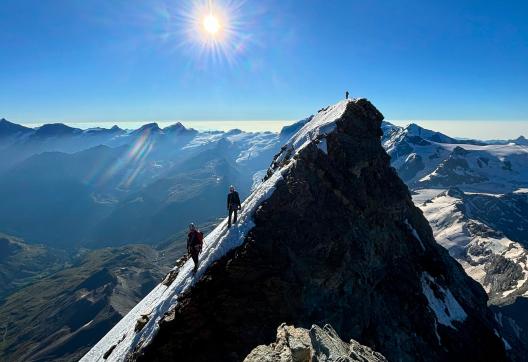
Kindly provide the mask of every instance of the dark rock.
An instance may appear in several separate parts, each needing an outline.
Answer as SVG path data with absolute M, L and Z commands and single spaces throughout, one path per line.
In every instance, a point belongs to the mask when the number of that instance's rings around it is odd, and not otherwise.
M 485 266 L 486 275 L 484 279 L 484 286 L 490 285 L 490 294 L 509 290 L 516 285 L 518 280 L 522 279 L 524 274 L 521 266 L 506 258 L 500 255 L 494 254 L 491 258 L 490 263 Z
M 180 269 L 185 263 L 189 258 L 189 255 L 185 255 L 180 258 L 177 261 L 174 269 L 173 269 L 167 273 L 162 282 L 163 285 L 170 286 L 174 281 L 178 275 Z
M 108 350 L 107 350 L 103 356 L 103 359 L 108 359 L 108 358 L 117 346 L 117 344 L 115 344 Z
M 137 321 L 134 330 L 136 333 L 142 330 L 144 326 L 148 323 L 149 319 L 150 319 L 148 315 L 142 315 Z

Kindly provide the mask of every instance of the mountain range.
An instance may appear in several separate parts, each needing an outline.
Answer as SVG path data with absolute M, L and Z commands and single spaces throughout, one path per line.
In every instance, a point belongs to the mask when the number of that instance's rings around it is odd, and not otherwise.
M 260 185 L 261 179 L 273 174 L 268 168 L 269 162 L 292 136 L 313 120 L 313 115 L 279 132 L 198 132 L 178 124 L 162 129 L 155 124 L 148 124 L 132 132 L 117 128 L 82 130 L 58 124 L 32 129 L 1 120 L 0 129 L 0 165 L 0 231 L 16 236 L 5 236 L 2 248 L 11 257 L 0 260 L 0 274 L 6 282 L 0 291 L 0 330 L 4 325 L 6 332 L 0 351 L 7 360 L 27 349 L 26 359 L 47 360 L 58 358 L 76 360 L 138 302 L 144 297 L 183 252 L 184 236 L 180 233 L 190 221 L 215 226 L 225 211 L 225 191 L 230 184 L 236 184 L 243 198 Z M 430 223 L 435 238 L 487 292 L 494 315 L 507 340 L 527 340 L 528 322 L 524 317 L 526 310 L 526 203 L 528 150 L 524 137 L 506 141 L 460 140 L 413 125 L 403 128 L 382 121 L 382 145 L 391 157 L 391 164 L 409 188 L 414 200 Z M 82 319 L 83 324 L 72 326 L 63 308 L 76 311 L 75 288 L 83 280 L 100 280 L 102 284 L 90 284 L 83 293 L 98 294 L 102 287 L 107 296 L 87 299 L 98 302 L 97 313 Z M 49 290 L 49 304 L 31 299 L 41 289 Z M 59 333 L 61 342 L 49 344 L 44 337 L 50 330 Z M 39 332 L 31 329 L 32 319 L 47 327 Z M 122 301 L 116 309 L 115 296 L 125 284 Z M 28 305 L 28 318 L 22 318 L 17 306 Z M 129 265 L 138 265 L 135 273 L 120 272 Z M 17 273 L 20 265 L 32 266 L 29 273 Z M 329 150 L 330 145 L 323 140 L 318 147 Z M 75 337 L 84 333 L 92 333 L 90 338 Z M 83 327 L 93 319 L 91 326 Z
M 4 156 L 0 162 L 0 196 L 4 200 L 0 205 L 0 230 L 27 240 L 62 248 L 97 247 L 114 246 L 137 242 L 155 243 L 179 231 L 191 221 L 203 221 L 217 217 L 224 210 L 223 194 L 231 184 L 237 185 L 242 197 L 247 196 L 253 183 L 253 175 L 266 167 L 266 162 L 288 134 L 260 133 L 245 133 L 240 131 L 199 133 L 178 123 L 162 130 L 155 124 L 148 124 L 134 131 L 126 132 L 117 128 L 82 130 L 62 125 L 46 125 L 34 130 L 9 123 L 3 119 L 0 124 L 0 147 Z

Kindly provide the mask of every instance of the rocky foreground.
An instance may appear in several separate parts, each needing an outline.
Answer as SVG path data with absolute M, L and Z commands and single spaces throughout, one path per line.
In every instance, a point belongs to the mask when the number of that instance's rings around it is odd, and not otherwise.
M 277 338 L 275 342 L 269 345 L 262 345 L 255 348 L 244 360 L 244 362 L 270 362 L 274 361 L 293 362 L 329 362 L 333 361 L 352 362 L 387 362 L 386 358 L 379 354 L 353 340 L 348 343 L 342 341 L 333 328 L 329 325 L 325 325 L 324 328 L 314 325 L 308 330 L 303 328 L 297 328 L 283 324 L 277 328 Z

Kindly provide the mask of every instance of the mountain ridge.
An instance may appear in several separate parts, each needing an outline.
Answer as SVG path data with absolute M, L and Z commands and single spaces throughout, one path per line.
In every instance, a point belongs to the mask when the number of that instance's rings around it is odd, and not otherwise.
M 382 115 L 365 99 L 344 101 L 323 109 L 297 132 L 275 157 L 265 180 L 244 203 L 240 226 L 227 231 L 225 220 L 205 240 L 203 262 L 194 279 L 191 274 L 192 261 L 175 270 L 176 280 L 169 285 L 159 285 L 84 357 L 84 361 L 133 359 L 154 361 L 186 356 L 195 360 L 225 360 L 244 357 L 255 345 L 270 342 L 274 336 L 276 326 L 282 322 L 303 326 L 331 323 L 343 338 L 353 338 L 392 359 L 408 359 L 418 354 L 430 360 L 442 360 L 452 352 L 461 357 L 506 359 L 503 342 L 495 334 L 496 323 L 486 305 L 487 295 L 434 240 L 430 227 L 412 201 L 407 188 L 389 165 L 389 158 L 380 145 Z M 134 324 L 141 319 L 145 322 L 133 332 Z M 323 225 L 333 225 L 328 231 Z

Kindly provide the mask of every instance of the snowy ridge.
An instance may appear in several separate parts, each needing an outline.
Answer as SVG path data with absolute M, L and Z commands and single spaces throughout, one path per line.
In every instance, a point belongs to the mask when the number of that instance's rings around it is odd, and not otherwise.
M 281 149 L 281 151 L 273 161 L 271 169 L 276 165 L 283 165 L 302 150 L 305 147 L 312 142 L 316 142 L 319 149 L 326 154 L 328 153 L 325 136 L 335 130 L 336 126 L 335 121 L 339 119 L 345 112 L 348 103 L 358 101 L 355 99 L 351 99 L 341 101 L 334 105 L 322 109 L 308 122 L 303 125 L 289 140 Z M 273 170 L 268 171 L 273 173 Z
M 228 229 L 226 219 L 208 235 L 204 239 L 204 247 L 200 259 L 200 266 L 194 277 L 192 273 L 193 263 L 191 259 L 180 269 L 176 278 L 170 286 L 160 284 L 156 287 L 137 305 L 101 340 L 83 357 L 80 361 L 123 361 L 128 353 L 133 352 L 138 345 L 147 345 L 157 333 L 158 323 L 166 313 L 176 306 L 178 296 L 184 292 L 200 278 L 212 263 L 219 259 L 233 249 L 241 245 L 247 234 L 254 226 L 252 216 L 258 206 L 272 194 L 275 187 L 276 182 L 282 178 L 282 172 L 277 172 L 265 182 L 243 203 L 238 226 Z M 134 330 L 137 320 L 145 314 L 150 319 L 140 332 L 135 334 Z M 106 360 L 103 357 L 114 345 L 115 347 Z
M 200 258 L 200 266 L 195 275 L 192 274 L 193 264 L 192 260 L 187 261 L 180 270 L 176 266 L 173 270 L 178 273 L 175 280 L 168 286 L 160 283 L 95 345 L 81 360 L 86 362 L 101 361 L 124 361 L 129 354 L 149 344 L 155 336 L 159 327 L 158 322 L 171 310 L 178 304 L 178 297 L 196 283 L 211 265 L 232 250 L 242 245 L 248 232 L 254 227 L 253 215 L 259 206 L 274 193 L 277 182 L 282 179 L 283 173 L 294 163 L 284 162 L 280 168 L 275 170 L 265 181 L 261 183 L 243 203 L 238 225 L 228 229 L 226 219 L 204 238 L 204 246 Z M 344 114 L 347 104 L 354 100 L 345 100 L 320 111 L 312 120 L 304 125 L 287 143 L 286 149 L 290 152 L 282 152 L 281 156 L 296 154 L 311 142 L 316 140 L 319 135 L 331 133 L 335 128 L 335 121 Z M 149 319 L 140 331 L 134 332 L 137 321 L 145 315 Z
M 352 102 L 356 100 L 343 100 L 332 106 L 323 109 L 309 122 L 304 125 L 288 142 L 288 147 L 293 148 L 298 152 L 309 143 L 320 135 L 331 133 L 336 127 L 335 121 L 343 115 L 349 102 Z

